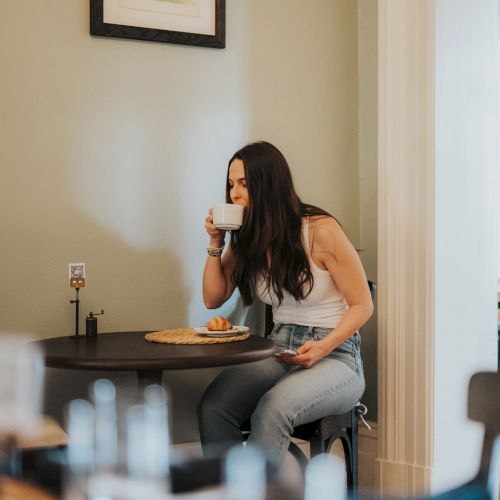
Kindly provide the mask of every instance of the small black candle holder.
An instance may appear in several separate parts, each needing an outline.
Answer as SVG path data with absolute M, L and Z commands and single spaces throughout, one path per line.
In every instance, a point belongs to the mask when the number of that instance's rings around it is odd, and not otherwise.
M 71 304 L 75 303 L 75 334 L 71 336 L 69 338 L 76 339 L 84 338 L 84 336 L 79 334 L 79 302 L 80 304 L 79 297 L 79 288 L 77 287 L 75 288 L 76 292 L 76 299 L 70 301 Z

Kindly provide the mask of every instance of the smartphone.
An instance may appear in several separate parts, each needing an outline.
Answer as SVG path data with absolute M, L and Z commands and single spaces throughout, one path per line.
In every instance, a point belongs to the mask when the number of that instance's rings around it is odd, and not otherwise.
M 299 353 L 295 350 L 289 349 L 282 349 L 280 350 L 274 354 L 275 356 L 279 357 L 283 355 L 291 355 L 293 356 L 298 354 Z

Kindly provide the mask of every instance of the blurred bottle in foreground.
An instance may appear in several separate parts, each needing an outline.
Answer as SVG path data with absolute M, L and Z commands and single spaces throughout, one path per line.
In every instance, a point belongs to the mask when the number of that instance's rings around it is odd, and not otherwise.
M 20 438 L 29 438 L 34 436 L 39 432 L 41 421 L 44 374 L 43 353 L 32 343 L 34 339 L 26 335 L 0 333 L 0 471 L 8 475 L 15 475 L 19 472 L 16 451 L 17 444 Z
M 346 476 L 344 463 L 336 456 L 329 454 L 321 454 L 311 459 L 306 469 L 305 500 L 346 500 Z
M 264 500 L 266 497 L 266 463 L 264 455 L 258 450 L 248 445 L 246 446 L 237 446 L 230 450 L 225 461 L 225 476 L 226 496 L 227 500 Z
M 127 408 L 122 428 L 120 433 L 120 419 L 117 413 L 116 389 L 109 380 L 98 380 L 91 387 L 91 398 L 94 404 L 81 400 L 72 401 L 69 406 L 68 417 L 68 433 L 69 437 L 68 458 L 69 471 L 64 500 L 160 500 L 168 497 L 169 485 L 169 440 L 167 396 L 162 386 L 150 386 L 145 389 L 143 403 L 133 405 Z M 117 439 L 120 434 L 125 441 L 125 446 L 119 448 Z M 119 452 L 123 447 L 124 453 L 121 457 Z

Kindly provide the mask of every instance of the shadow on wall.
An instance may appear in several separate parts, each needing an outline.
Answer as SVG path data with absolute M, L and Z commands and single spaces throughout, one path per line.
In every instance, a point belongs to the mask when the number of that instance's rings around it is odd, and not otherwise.
M 60 207 L 49 197 L 45 197 L 42 206 L 25 205 L 18 208 L 15 220 L 6 221 L 4 232 L 6 250 L 0 276 L 4 289 L 10 291 L 2 301 L 2 313 L 0 317 L 0 330 L 15 332 L 27 332 L 39 338 L 72 335 L 74 331 L 74 306 L 69 303 L 75 292 L 69 287 L 67 263 L 83 261 L 87 266 L 87 286 L 80 291 L 80 332 L 84 334 L 85 318 L 89 311 L 105 310 L 105 315 L 98 318 L 99 332 L 162 329 L 186 326 L 189 322 L 188 310 L 190 295 L 184 286 L 183 266 L 179 259 L 164 249 L 137 250 L 110 231 L 72 207 Z M 219 369 L 167 371 L 164 375 L 164 381 L 171 395 L 172 432 L 174 443 L 198 441 L 196 406 L 202 392 Z M 76 398 L 88 398 L 88 385 L 97 378 L 108 378 L 118 385 L 136 390 L 136 372 L 111 372 L 47 369 L 46 380 L 45 412 L 63 423 L 65 408 L 68 402 Z M 234 324 L 248 324 L 255 333 L 263 331 L 263 308 L 258 304 L 250 308 L 243 307 L 237 300 L 236 305 L 229 317 Z M 34 278 L 38 287 L 33 286 Z
M 89 311 L 105 310 L 104 316 L 99 317 L 99 331 L 151 330 L 184 326 L 188 323 L 188 295 L 183 286 L 182 267 L 178 259 L 166 250 L 156 249 L 142 251 L 135 249 L 81 213 L 70 208 L 58 209 L 48 198 L 44 207 L 21 207 L 14 220 L 5 224 L 4 235 L 7 248 L 0 273 L 4 289 L 9 291 L 2 300 L 2 313 L 0 317 L 0 330 L 10 332 L 26 332 L 38 338 L 72 335 L 75 327 L 74 306 L 69 303 L 75 292 L 69 287 L 67 262 L 84 261 L 87 266 L 87 286 L 80 291 L 80 333 L 85 334 L 85 317 Z M 109 378 L 119 385 L 136 387 L 135 372 L 112 373 L 106 372 L 47 369 L 46 382 L 45 412 L 63 422 L 65 407 L 70 400 L 87 396 L 88 385 L 97 378 Z M 186 385 L 181 377 L 175 383 L 181 385 L 171 392 L 196 399 L 196 375 L 191 374 Z M 192 434 L 198 426 L 192 420 L 186 424 Z M 173 414 L 173 420 L 182 422 L 185 416 Z
M 25 331 L 42 338 L 72 334 L 75 328 L 74 307 L 69 302 L 76 292 L 68 286 L 68 262 L 83 261 L 87 267 L 87 287 L 80 289 L 80 331 L 84 331 L 84 318 L 89 312 L 104 309 L 105 313 L 99 320 L 99 331 L 143 330 L 184 326 L 187 320 L 187 291 L 183 289 L 182 266 L 176 257 L 164 249 L 141 251 L 133 248 L 82 214 L 68 209 L 59 211 L 45 209 L 41 211 L 18 213 L 15 222 L 5 228 L 4 233 L 7 249 L 1 273 L 1 281 L 9 292 L 2 301 L 3 312 L 0 318 L 0 329 L 7 331 Z

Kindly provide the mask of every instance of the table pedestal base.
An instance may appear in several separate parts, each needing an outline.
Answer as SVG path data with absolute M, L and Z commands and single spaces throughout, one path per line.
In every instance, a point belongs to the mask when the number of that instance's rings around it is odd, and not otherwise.
M 163 369 L 136 369 L 138 380 L 138 385 L 141 390 L 148 386 L 153 384 L 162 385 L 162 377 Z

